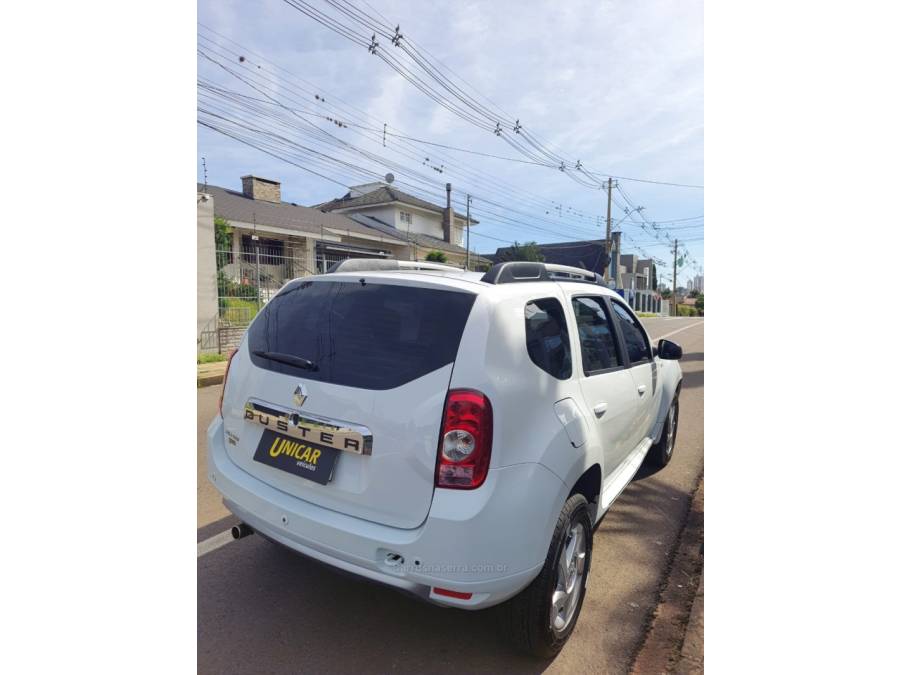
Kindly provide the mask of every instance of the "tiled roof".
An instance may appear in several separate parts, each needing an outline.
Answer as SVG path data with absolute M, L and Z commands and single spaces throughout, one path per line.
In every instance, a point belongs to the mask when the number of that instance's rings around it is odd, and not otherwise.
M 460 254 L 465 254 L 465 248 L 422 233 L 399 231 L 395 228 L 374 217 L 361 214 L 351 214 L 350 218 L 366 226 L 379 232 L 403 239 L 412 242 L 422 248 L 433 249 Z
M 325 213 L 317 209 L 284 202 L 278 203 L 256 200 L 246 197 L 240 192 L 216 186 L 197 184 L 197 192 L 206 192 L 213 196 L 215 216 L 246 223 L 253 223 L 294 230 L 304 233 L 320 233 L 323 227 L 345 232 L 371 235 L 371 229 L 341 214 Z M 406 241 L 398 233 L 385 232 L 399 241 Z
M 343 197 L 321 204 L 316 207 L 324 211 L 357 207 L 372 206 L 397 202 L 414 206 L 437 213 L 443 213 L 443 207 L 408 194 L 390 186 L 384 186 L 353 198 L 349 192 Z M 465 216 L 454 211 L 455 218 L 465 219 Z M 471 224 L 478 224 L 476 220 L 472 219 Z

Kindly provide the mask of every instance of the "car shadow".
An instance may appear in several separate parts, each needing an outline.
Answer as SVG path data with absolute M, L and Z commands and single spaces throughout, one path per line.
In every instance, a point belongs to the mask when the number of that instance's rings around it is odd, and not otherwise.
M 255 535 L 231 543 L 198 559 L 198 673 L 242 672 L 277 673 L 298 672 L 382 672 L 397 671 L 438 672 L 495 672 L 511 670 L 526 673 L 540 673 L 550 664 L 514 652 L 497 634 L 495 609 L 475 612 L 433 606 L 419 599 L 339 571 Z
M 232 526 L 237 525 L 239 521 L 234 515 L 229 515 L 214 522 L 197 529 L 197 539 L 198 543 L 223 532 L 230 530 Z

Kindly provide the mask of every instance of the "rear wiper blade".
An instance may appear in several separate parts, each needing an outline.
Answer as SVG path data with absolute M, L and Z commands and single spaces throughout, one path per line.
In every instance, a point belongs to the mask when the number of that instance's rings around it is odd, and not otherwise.
M 253 351 L 252 354 L 269 360 L 278 362 L 304 369 L 312 371 L 318 370 L 318 366 L 314 362 L 304 358 L 289 354 L 277 352 L 263 351 Z

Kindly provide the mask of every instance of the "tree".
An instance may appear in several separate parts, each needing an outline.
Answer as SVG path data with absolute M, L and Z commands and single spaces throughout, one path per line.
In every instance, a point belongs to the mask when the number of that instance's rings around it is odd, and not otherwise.
M 546 259 L 535 241 L 531 241 L 520 244 L 516 241 L 512 247 L 503 249 L 499 249 L 496 258 L 498 262 L 523 261 L 538 262 L 542 262 Z
M 669 299 L 672 295 L 672 291 L 668 288 L 663 288 L 660 292 L 661 297 L 664 299 Z
M 214 218 L 215 234 L 215 246 L 217 251 L 231 251 L 232 247 L 233 229 L 227 219 L 218 216 Z
M 696 289 L 694 289 L 690 291 L 689 297 L 694 298 L 698 298 L 700 295 L 700 291 Z
M 702 316 L 704 312 L 704 293 L 699 293 L 698 297 L 697 295 L 695 306 Z
M 444 252 L 437 250 L 430 250 L 426 257 L 426 260 L 432 262 L 443 263 L 447 263 L 447 258 Z

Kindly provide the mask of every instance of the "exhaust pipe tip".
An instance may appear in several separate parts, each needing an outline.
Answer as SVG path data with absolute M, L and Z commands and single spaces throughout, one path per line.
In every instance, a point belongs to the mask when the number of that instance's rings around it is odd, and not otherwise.
M 244 523 L 239 523 L 231 528 L 231 532 L 232 536 L 235 540 L 243 538 L 254 534 L 254 530 L 248 525 Z

